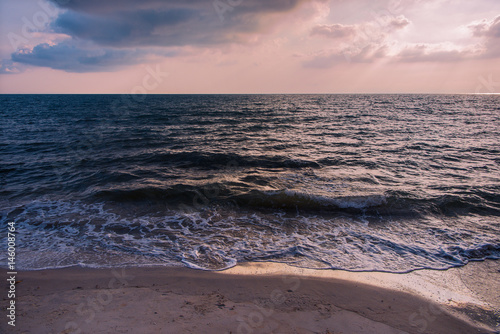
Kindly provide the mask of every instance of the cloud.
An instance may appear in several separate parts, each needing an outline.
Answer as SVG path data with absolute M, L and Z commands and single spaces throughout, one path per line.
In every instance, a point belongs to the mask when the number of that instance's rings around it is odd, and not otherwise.
M 471 59 L 476 59 L 495 58 L 500 57 L 500 15 L 491 21 L 486 19 L 474 22 L 467 26 L 472 33 L 473 37 L 480 38 L 481 42 L 479 44 L 463 46 L 461 47 L 447 43 L 435 44 L 427 44 L 423 43 L 410 45 L 406 45 L 396 57 L 396 60 L 404 62 L 453 62 Z
M 387 26 L 393 28 L 393 30 L 397 30 L 402 29 L 410 24 L 410 21 L 405 17 L 401 15 L 402 16 L 395 17 L 389 20 Z
M 421 44 L 415 45 L 407 45 L 400 53 L 396 55 L 395 59 L 402 62 L 453 62 L 467 59 L 474 56 L 474 51 L 467 49 L 460 50 L 458 49 L 451 49 L 448 47 L 443 45 Z
M 347 62 L 368 62 L 377 61 L 384 56 L 394 62 L 431 62 L 440 63 L 476 59 L 496 58 L 500 57 L 500 15 L 491 20 L 484 19 L 467 25 L 474 37 L 480 39 L 478 43 L 471 43 L 467 45 L 457 45 L 449 42 L 437 43 L 405 43 L 391 38 L 392 34 L 408 26 L 412 23 L 404 16 L 387 16 L 375 17 L 373 21 L 349 25 L 338 24 L 326 25 L 316 25 L 311 32 L 311 36 L 333 39 L 337 42 L 336 47 L 329 50 L 318 52 L 308 57 L 303 63 L 304 67 L 321 68 L 326 68 Z
M 229 1 L 215 0 L 174 0 L 170 1 L 148 0 L 141 1 L 123 0 L 71 0 L 61 7 L 67 9 L 51 24 L 54 31 L 66 34 L 76 38 L 92 41 L 98 45 L 111 47 L 176 46 L 194 45 L 199 46 L 216 45 L 226 43 L 243 43 L 250 39 L 252 34 L 260 34 L 273 23 L 271 14 L 284 14 L 307 2 L 322 2 L 326 0 L 237 0 Z
M 471 30 L 474 36 L 477 37 L 500 38 L 500 15 L 493 20 L 489 21 L 485 19 L 477 23 L 473 23 L 468 26 Z
M 276 21 L 276 15 L 282 15 L 291 11 L 304 3 L 324 3 L 328 0 L 223 0 L 142 0 L 50 0 L 61 9 L 56 18 L 49 25 L 50 33 L 61 36 L 68 36 L 67 40 L 55 44 L 48 41 L 37 45 L 33 48 L 19 50 L 11 55 L 12 61 L 25 64 L 54 68 L 70 72 L 91 72 L 110 71 L 143 61 L 147 54 L 170 55 L 179 47 L 211 47 L 237 43 L 242 44 L 255 42 L 255 37 L 265 33 Z
M 448 43 L 434 44 L 427 44 L 423 43 L 410 45 L 406 45 L 395 58 L 399 61 L 406 62 L 453 62 L 472 59 L 476 59 L 495 58 L 500 57 L 500 15 L 492 20 L 483 19 L 467 25 L 471 32 L 473 37 L 480 38 L 480 43 L 472 45 L 461 46 L 453 45 Z
M 479 22 L 473 23 L 468 26 L 471 30 L 474 37 L 482 38 L 485 51 L 482 56 L 485 58 L 496 58 L 500 57 L 500 16 L 498 16 L 492 20 L 483 20 Z
M 351 38 L 355 36 L 356 32 L 356 27 L 353 25 L 334 24 L 332 25 L 318 25 L 313 28 L 311 32 L 311 36 L 317 35 L 335 39 L 340 38 Z
M 374 20 L 357 24 L 347 25 L 342 24 L 322 25 L 315 26 L 311 31 L 310 35 L 329 39 L 333 39 L 339 42 L 334 49 L 323 51 L 313 55 L 302 64 L 306 67 L 313 68 L 328 68 L 340 63 L 350 62 L 363 63 L 370 62 L 379 59 L 388 55 L 389 51 L 389 39 L 392 34 L 408 26 L 410 22 L 404 15 L 398 16 L 385 16 L 375 17 Z
M 105 16 L 88 14 L 69 11 L 61 14 L 53 23 L 52 27 L 56 32 L 66 34 L 75 38 L 93 42 L 98 45 L 110 47 L 174 46 L 196 44 L 207 44 L 216 43 L 218 36 L 209 33 L 208 24 L 203 28 L 202 23 L 203 19 L 197 11 L 183 8 L 159 11 L 149 10 L 115 12 Z M 193 25 L 196 29 L 192 30 Z
M 3 59 L 5 60 L 0 60 L 0 74 L 16 74 L 21 73 L 25 70 L 24 69 L 20 67 L 11 60 L 7 59 Z
M 134 0 L 109 0 L 105 1 L 99 0 L 50 0 L 55 4 L 64 9 L 92 14 L 108 14 L 123 10 L 123 8 L 127 8 L 127 11 L 132 11 L 144 9 L 186 8 L 205 11 L 208 7 L 213 9 L 213 1 L 197 0 L 144 0 L 140 1 Z M 250 1 L 244 0 L 235 0 L 231 1 L 225 1 L 225 3 L 235 8 L 240 8 L 247 12 L 261 13 L 268 12 L 281 12 L 291 10 L 299 4 L 311 0 L 275 0 L 271 1 L 265 0 L 254 0 Z
M 25 64 L 63 70 L 69 72 L 106 72 L 116 70 L 124 66 L 137 63 L 144 59 L 145 54 L 141 51 L 131 50 L 103 49 L 95 49 L 90 48 L 86 49 L 81 48 L 69 42 L 64 42 L 54 45 L 44 44 L 40 44 L 31 49 L 22 49 L 12 54 L 12 61 Z
M 361 48 L 355 48 L 351 49 L 347 48 L 343 48 L 341 51 L 337 50 L 329 50 L 320 52 L 314 55 L 304 62 L 303 66 L 307 68 L 316 68 L 320 69 L 329 68 L 339 64 L 352 63 L 368 63 L 386 56 L 389 49 L 385 45 L 379 46 L 373 44 L 369 44 Z
M 375 35 L 379 35 L 391 33 L 404 28 L 410 24 L 410 21 L 402 15 L 398 16 L 384 16 L 376 17 L 375 20 L 358 24 L 346 25 L 342 24 L 322 25 L 318 25 L 313 28 L 310 35 L 313 36 L 319 36 L 336 39 L 339 38 L 350 38 L 354 40 L 362 38 L 371 38 Z

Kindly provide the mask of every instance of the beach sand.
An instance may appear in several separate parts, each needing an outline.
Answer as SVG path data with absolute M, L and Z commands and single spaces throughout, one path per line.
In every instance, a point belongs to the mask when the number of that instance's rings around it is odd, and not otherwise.
M 1 333 L 273 333 L 493 333 L 499 330 L 500 290 L 500 261 L 489 260 L 443 271 L 422 270 L 404 274 L 376 273 L 356 273 L 332 270 L 307 270 L 274 263 L 246 263 L 222 272 L 211 272 L 180 268 L 129 268 L 107 269 L 70 268 L 50 270 L 19 272 L 16 279 L 20 281 L 16 286 L 16 327 L 8 326 L 5 316 L 0 326 Z M 4 296 L 1 304 L 4 311 L 8 301 Z

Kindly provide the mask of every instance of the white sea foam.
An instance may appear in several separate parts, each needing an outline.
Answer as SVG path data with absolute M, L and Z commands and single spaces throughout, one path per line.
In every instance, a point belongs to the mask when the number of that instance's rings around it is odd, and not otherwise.
M 296 215 L 283 212 L 267 213 L 236 211 L 221 208 L 189 213 L 167 211 L 162 214 L 137 217 L 122 215 L 107 208 L 102 204 L 85 204 L 81 202 L 53 201 L 36 201 L 17 209 L 16 223 L 18 231 L 18 268 L 23 269 L 60 268 L 77 265 L 96 267 L 162 265 L 172 266 L 182 264 L 193 268 L 209 270 L 220 270 L 231 267 L 242 261 L 269 261 L 282 262 L 303 267 L 345 269 L 355 271 L 379 271 L 402 272 L 420 268 L 432 268 L 441 269 L 463 264 L 472 259 L 498 258 L 500 254 L 495 225 L 482 221 L 484 227 L 481 236 L 463 228 L 458 232 L 454 227 L 456 219 L 447 221 L 442 219 L 394 220 L 389 217 L 377 220 L 376 217 L 342 214 L 328 218 L 315 215 Z M 383 202 L 382 196 L 358 199 L 347 198 L 345 203 L 363 207 Z M 3 217 L 2 224 L 8 221 Z

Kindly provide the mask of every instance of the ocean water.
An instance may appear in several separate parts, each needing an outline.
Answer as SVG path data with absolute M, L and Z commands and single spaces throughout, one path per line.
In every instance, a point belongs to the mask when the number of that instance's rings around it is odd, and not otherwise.
M 185 266 L 209 270 L 220 270 L 244 261 L 272 261 L 310 268 L 402 272 L 423 268 L 445 269 L 475 260 L 500 259 L 500 95 L 235 95 L 0 95 L 0 244 L 7 244 L 7 223 L 15 221 L 17 229 L 17 268 L 30 270 L 71 266 L 108 267 L 131 265 Z M 0 251 L 0 264 L 5 267 L 7 254 Z

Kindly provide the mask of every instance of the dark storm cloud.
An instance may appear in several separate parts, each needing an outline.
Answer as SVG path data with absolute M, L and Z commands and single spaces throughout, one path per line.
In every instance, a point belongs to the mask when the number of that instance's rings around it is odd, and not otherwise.
M 54 31 L 94 42 L 99 45 L 116 47 L 143 46 L 161 46 L 184 45 L 196 42 L 202 35 L 206 34 L 202 28 L 198 33 L 188 33 L 191 25 L 198 24 L 202 19 L 196 11 L 185 9 L 173 9 L 168 11 L 143 10 L 132 12 L 113 13 L 107 16 L 97 16 L 69 11 L 60 15 L 52 25 Z M 206 39 L 202 39 L 198 42 L 209 41 Z
M 163 10 L 171 8 L 188 8 L 203 12 L 214 9 L 214 3 L 217 1 L 209 0 L 116 0 L 69 0 L 65 1 L 57 0 L 52 0 L 52 2 L 61 8 L 85 13 L 98 14 L 119 12 L 125 9 L 132 12 L 137 10 L 146 9 L 150 9 Z M 313 0 L 234 0 L 227 1 L 223 0 L 222 2 L 247 13 L 265 14 L 271 12 L 282 12 L 292 9 L 301 3 L 315 1 Z M 322 0 L 318 2 L 326 2 Z
M 248 0 L 214 1 L 208 0 L 168 1 L 148 0 L 144 1 L 120 0 L 97 1 L 93 0 L 72 0 L 61 7 L 69 10 L 60 15 L 52 24 L 54 31 L 67 34 L 74 37 L 92 41 L 103 46 L 120 47 L 206 45 L 236 42 L 240 43 L 245 41 L 245 34 L 258 33 L 266 26 L 265 18 L 266 14 L 289 11 L 307 0 Z
M 143 53 L 131 50 L 99 49 L 83 49 L 69 43 L 61 43 L 56 45 L 42 44 L 36 46 L 31 50 L 20 50 L 12 55 L 12 61 L 25 64 L 46 67 L 63 70 L 70 72 L 93 72 L 112 71 L 126 65 L 134 64 L 142 59 Z
M 306 2 L 324 2 L 328 0 L 172 0 L 168 1 L 152 0 L 50 0 L 63 10 L 50 25 L 51 32 L 69 35 L 70 39 L 57 45 L 40 44 L 31 50 L 21 50 L 11 55 L 15 62 L 64 70 L 70 72 L 85 72 L 108 71 L 140 62 L 146 54 L 159 54 L 157 49 L 171 47 L 194 46 L 210 46 L 234 43 L 246 43 L 253 35 L 262 33 L 273 21 L 268 14 L 287 12 Z

